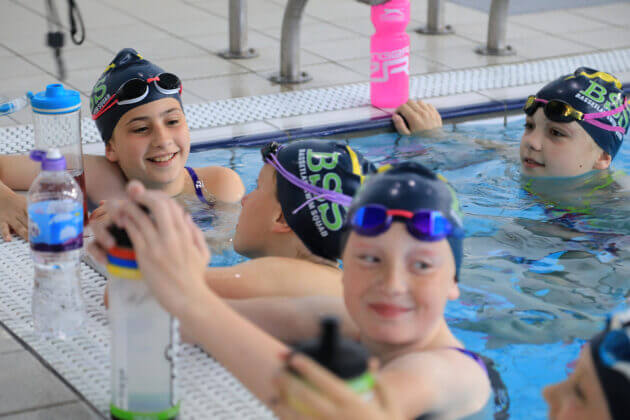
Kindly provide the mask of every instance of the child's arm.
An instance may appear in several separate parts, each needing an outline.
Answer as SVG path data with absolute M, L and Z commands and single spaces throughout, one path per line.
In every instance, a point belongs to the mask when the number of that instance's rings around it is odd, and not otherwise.
M 124 196 L 125 190 L 126 179 L 119 166 L 115 163 L 109 162 L 104 156 L 88 155 L 84 155 L 83 159 L 85 170 L 86 190 L 89 197 L 95 203 Z
M 207 285 L 221 297 L 232 299 L 241 299 L 270 296 L 308 296 L 321 295 L 338 297 L 342 295 L 341 271 L 331 267 L 319 267 L 310 262 L 290 258 L 276 257 L 265 257 L 255 259 L 230 267 L 214 267 L 207 269 L 205 277 Z
M 430 104 L 426 103 L 421 100 L 416 101 L 410 100 L 396 109 L 396 113 L 391 117 L 396 128 L 399 133 L 407 136 L 442 127 L 442 118 L 434 106 Z
M 218 201 L 229 202 L 237 202 L 243 197 L 245 190 L 243 183 L 239 175 L 234 171 L 228 168 L 217 166 L 212 166 L 195 169 L 200 179 L 203 181 L 206 188 Z
M 391 390 L 397 406 L 401 408 L 405 418 L 414 418 L 422 414 L 433 413 L 440 417 L 451 418 L 460 418 L 481 410 L 487 402 L 490 395 L 490 383 L 485 371 L 472 359 L 453 349 L 440 349 L 415 352 L 395 359 L 385 365 L 379 375 L 379 381 Z

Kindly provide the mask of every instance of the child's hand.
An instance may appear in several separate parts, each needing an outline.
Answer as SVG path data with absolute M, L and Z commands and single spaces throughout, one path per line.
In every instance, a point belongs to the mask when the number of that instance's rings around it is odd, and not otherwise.
M 14 232 L 24 239 L 28 241 L 28 225 L 27 202 L 26 197 L 16 193 L 5 187 L 0 190 L 0 232 L 4 241 L 11 241 L 11 232 Z
M 94 210 L 90 215 L 88 221 L 90 224 L 95 223 L 104 223 L 108 220 L 107 213 L 106 202 L 107 201 L 103 200 L 99 202 L 99 207 Z
M 400 134 L 407 135 L 412 135 L 424 131 L 442 127 L 442 120 L 440 115 L 434 106 L 420 100 L 416 101 L 410 100 L 396 109 L 396 113 L 391 117 L 397 130 Z
M 139 268 L 142 272 L 144 280 L 149 286 L 157 299 L 167 311 L 177 316 L 202 295 L 210 292 L 205 283 L 204 274 L 210 259 L 210 255 L 201 231 L 179 205 L 166 194 L 159 191 L 147 191 L 138 181 L 131 181 L 126 189 L 130 199 L 107 204 L 108 210 L 114 223 L 126 230 L 132 242 Z M 149 209 L 151 218 L 138 206 L 143 205 Z
M 393 402 L 392 393 L 377 382 L 373 391 L 374 395 L 372 400 L 368 401 L 348 387 L 345 383 L 312 360 L 302 354 L 293 354 L 287 363 L 299 377 L 285 369 L 274 381 L 280 395 L 279 408 L 276 412 L 280 414 L 282 419 L 297 418 L 307 418 L 335 420 L 339 419 L 350 420 L 402 420 L 403 416 Z M 294 409 L 295 405 L 300 407 L 299 412 Z M 373 374 L 376 369 L 372 368 Z

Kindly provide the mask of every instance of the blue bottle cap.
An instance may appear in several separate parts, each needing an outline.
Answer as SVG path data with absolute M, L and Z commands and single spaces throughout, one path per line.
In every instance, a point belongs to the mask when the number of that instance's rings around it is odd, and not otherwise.
M 57 83 L 47 85 L 46 90 L 35 94 L 29 92 L 28 96 L 31 102 L 33 112 L 40 114 L 64 114 L 76 111 L 80 108 L 81 104 L 80 95 L 77 91 L 65 89 L 62 84 Z

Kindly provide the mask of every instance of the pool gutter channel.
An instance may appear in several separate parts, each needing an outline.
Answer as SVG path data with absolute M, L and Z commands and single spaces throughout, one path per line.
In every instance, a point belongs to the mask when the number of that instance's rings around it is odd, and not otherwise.
M 281 143 L 301 139 L 317 137 L 326 137 L 359 132 L 376 130 L 395 131 L 394 125 L 390 113 L 372 118 L 345 122 L 284 130 L 273 131 L 229 137 L 195 143 L 191 144 L 191 151 L 201 151 L 215 148 L 256 146 L 274 141 Z M 527 98 L 508 99 L 502 101 L 490 99 L 486 102 L 460 106 L 437 108 L 445 124 L 454 124 L 468 121 L 500 117 L 505 117 L 507 122 L 507 117 L 520 114 Z M 630 82 L 623 85 L 624 92 L 630 95 Z

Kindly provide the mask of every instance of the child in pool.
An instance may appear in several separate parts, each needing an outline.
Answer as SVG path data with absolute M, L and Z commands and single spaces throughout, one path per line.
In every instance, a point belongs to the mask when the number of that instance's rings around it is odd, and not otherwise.
M 175 75 L 165 72 L 159 67 L 143 58 L 133 49 L 127 48 L 120 51 L 99 78 L 93 89 L 90 102 L 93 118 L 105 144 L 105 157 L 84 155 L 87 193 L 91 201 L 96 203 L 124 194 L 125 180 L 137 179 L 149 188 L 162 190 L 172 197 L 181 194 L 197 196 L 200 201 L 208 203 L 212 199 L 227 202 L 239 201 L 244 192 L 244 187 L 238 175 L 229 168 L 213 166 L 194 169 L 184 167 L 190 150 L 190 134 L 181 103 L 181 82 Z M 0 156 L 0 222 L 5 240 L 10 240 L 9 227 L 26 239 L 26 200 L 10 190 L 27 190 L 39 171 L 39 166 L 26 156 L 12 156 Z
M 612 318 L 606 331 L 596 336 L 583 349 L 578 360 L 576 368 L 566 381 L 546 387 L 542 394 L 549 405 L 549 420 L 626 420 L 630 411 L 630 321 L 630 312 L 626 311 L 617 315 Z M 287 417 L 297 415 L 289 401 L 304 407 L 317 419 L 330 420 L 342 419 L 349 420 L 400 420 L 404 418 L 393 403 L 394 399 L 393 390 L 377 383 L 374 401 L 368 403 L 341 381 L 311 360 L 301 355 L 296 355 L 287 360 L 287 367 L 298 373 L 302 380 L 298 379 L 286 368 L 276 378 L 275 384 L 281 397 L 280 404 Z M 304 380 L 308 382 L 311 386 L 305 385 Z
M 304 140 L 281 146 L 273 142 L 262 149 L 264 165 L 260 171 L 256 188 L 242 199 L 242 206 L 233 241 L 235 251 L 252 259 L 230 267 L 210 267 L 205 272 L 206 283 L 220 296 L 235 299 L 266 296 L 327 295 L 340 296 L 342 292 L 341 280 L 342 272 L 337 261 L 341 256 L 341 236 L 348 203 L 334 199 L 338 192 L 350 197 L 358 190 L 365 175 L 375 172 L 375 167 L 350 147 L 339 142 L 322 140 Z M 90 248 L 92 255 L 101 263 L 106 264 L 106 248 L 114 243 L 107 243 L 105 248 L 96 245 Z
M 608 169 L 619 149 L 630 124 L 630 111 L 627 98 L 618 79 L 609 74 L 585 67 L 580 67 L 572 74 L 565 75 L 546 85 L 535 95 L 528 98 L 524 108 L 526 115 L 525 130 L 520 143 L 520 162 L 523 175 L 534 177 L 572 177 L 585 174 L 592 171 Z M 393 116 L 395 125 L 401 134 L 416 133 L 420 131 L 414 123 L 426 114 L 426 110 L 406 104 L 396 110 L 401 114 Z M 400 115 L 410 122 L 406 125 Z
M 272 385 L 273 377 L 284 364 L 291 343 L 315 336 L 319 329 L 319 317 L 326 313 L 341 318 L 342 333 L 362 342 L 382 364 L 377 380 L 392 390 L 393 402 L 406 419 L 428 414 L 441 418 L 458 418 L 481 409 L 488 401 L 490 393 L 489 380 L 477 357 L 464 351 L 461 344 L 450 331 L 444 318 L 445 303 L 459 296 L 458 275 L 462 257 L 462 224 L 454 192 L 432 172 L 417 163 L 402 163 L 368 179 L 352 201 L 347 222 L 348 228 L 343 257 L 343 298 L 315 296 L 299 298 L 262 298 L 225 302 L 206 286 L 204 274 L 209 255 L 200 232 L 178 206 L 160 192 L 146 191 L 136 183 L 128 188 L 131 199 L 111 207 L 112 220 L 127 231 L 133 244 L 139 266 L 147 283 L 163 306 L 178 318 L 186 333 L 237 376 L 252 392 L 273 409 L 278 393 Z M 138 203 L 148 207 L 154 217 L 154 221 L 138 208 Z M 104 241 L 104 231 L 99 231 L 97 240 Z

